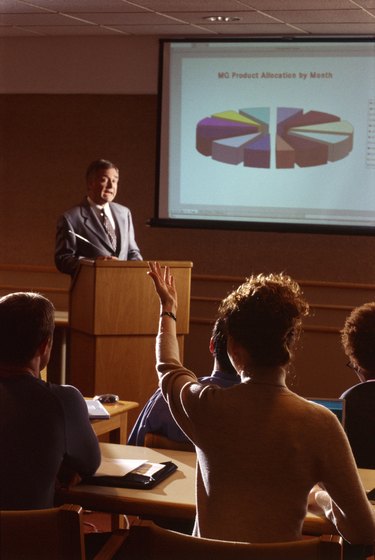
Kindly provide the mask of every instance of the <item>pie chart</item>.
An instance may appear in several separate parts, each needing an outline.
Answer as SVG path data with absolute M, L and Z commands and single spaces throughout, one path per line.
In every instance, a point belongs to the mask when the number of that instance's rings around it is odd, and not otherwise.
M 271 168 L 271 154 L 273 149 L 276 168 L 284 169 L 298 167 L 309 167 L 322 165 L 344 159 L 352 151 L 354 130 L 350 123 L 333 114 L 312 110 L 305 112 L 300 108 L 280 107 L 276 109 L 276 122 L 272 122 L 274 133 L 270 134 L 270 107 L 251 107 L 237 110 L 229 110 L 213 114 L 199 121 L 196 127 L 196 148 L 199 153 L 222 163 L 236 165 L 242 164 L 246 167 L 261 168 Z

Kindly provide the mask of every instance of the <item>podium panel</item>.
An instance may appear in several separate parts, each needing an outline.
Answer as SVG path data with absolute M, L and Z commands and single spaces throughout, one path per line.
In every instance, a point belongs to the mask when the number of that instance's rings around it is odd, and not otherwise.
M 153 334 L 157 332 L 159 303 L 152 281 L 147 274 L 148 268 L 147 262 L 143 261 L 83 261 L 71 288 L 69 317 L 72 328 L 94 335 L 109 334 Z M 177 328 L 179 333 L 187 334 L 189 330 L 190 290 L 192 264 L 183 262 L 163 262 L 160 264 L 169 266 L 176 280 L 179 306 Z
M 89 396 L 108 392 L 118 394 L 121 400 L 137 401 L 142 407 L 157 387 L 157 377 L 155 367 L 155 338 L 157 333 L 159 320 L 159 301 L 151 278 L 147 275 L 148 265 L 143 261 L 83 261 L 71 289 L 69 319 L 69 346 L 67 379 L 70 384 L 74 385 L 85 395 Z M 175 277 L 179 301 L 177 321 L 177 330 L 181 356 L 183 358 L 184 342 L 184 335 L 189 332 L 190 304 L 191 263 L 181 262 L 162 262 L 161 265 L 168 265 Z M 140 410 L 129 412 L 129 428 L 131 428 Z

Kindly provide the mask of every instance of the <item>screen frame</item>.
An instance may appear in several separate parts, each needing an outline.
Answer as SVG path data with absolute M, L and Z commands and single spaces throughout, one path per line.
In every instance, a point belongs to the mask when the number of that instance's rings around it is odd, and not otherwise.
M 288 36 L 245 37 L 201 37 L 159 38 L 159 45 L 158 83 L 157 104 L 157 124 L 155 184 L 154 215 L 147 221 L 150 227 L 222 230 L 252 231 L 265 232 L 326 234 L 360 236 L 375 236 L 375 219 L 374 226 L 356 225 L 317 224 L 270 221 L 246 221 L 170 218 L 160 217 L 160 210 L 162 142 L 163 106 L 164 100 L 163 84 L 164 78 L 163 72 L 165 53 L 165 46 L 174 43 L 283 43 L 287 44 L 335 43 L 371 43 L 375 45 L 375 36 L 346 36 L 316 36 L 312 37 Z

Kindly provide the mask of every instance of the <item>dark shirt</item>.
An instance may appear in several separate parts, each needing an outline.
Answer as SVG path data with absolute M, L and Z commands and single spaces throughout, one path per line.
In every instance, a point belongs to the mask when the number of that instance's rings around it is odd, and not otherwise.
M 93 474 L 100 464 L 100 451 L 98 441 L 90 423 L 86 404 L 81 394 L 76 388 L 69 386 L 61 386 L 47 383 L 28 374 L 19 374 L 0 378 L 0 447 L 1 451 L 0 470 L 0 509 L 40 509 L 52 507 L 57 476 L 61 466 L 82 476 Z
M 136 422 L 128 439 L 128 444 L 144 446 L 144 438 L 146 433 L 156 433 L 164 436 L 174 441 L 184 442 L 190 441 L 174 420 L 169 410 L 168 405 L 161 393 L 160 389 L 157 389 L 146 404 L 140 414 Z M 226 388 L 239 383 L 241 378 L 232 374 L 214 370 L 211 376 L 202 377 L 198 380 L 203 384 L 215 384 L 221 387 Z
M 375 469 L 375 380 L 371 380 L 366 382 L 360 383 L 348 389 L 340 397 L 346 400 L 345 415 L 345 429 L 358 467 L 361 468 Z

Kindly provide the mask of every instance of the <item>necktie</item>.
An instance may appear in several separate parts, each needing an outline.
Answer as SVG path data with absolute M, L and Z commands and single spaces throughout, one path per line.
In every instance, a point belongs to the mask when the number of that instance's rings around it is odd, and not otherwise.
M 102 209 L 100 213 L 101 219 L 105 230 L 108 236 L 114 251 L 116 250 L 117 242 L 115 229 L 113 227 L 111 222 L 108 217 L 105 213 L 103 209 Z

